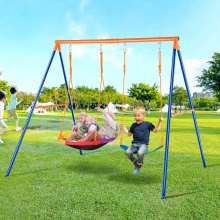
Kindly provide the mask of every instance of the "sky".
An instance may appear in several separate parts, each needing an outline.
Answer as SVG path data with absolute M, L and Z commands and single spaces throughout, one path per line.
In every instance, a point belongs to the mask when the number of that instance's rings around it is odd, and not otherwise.
M 20 91 L 37 93 L 53 50 L 55 40 L 78 39 L 123 38 L 176 36 L 180 37 L 179 43 L 184 65 L 191 94 L 195 92 L 199 92 L 203 89 L 197 87 L 196 76 L 201 75 L 203 69 L 208 69 L 208 62 L 215 52 L 220 52 L 220 0 L 214 0 L 120 0 L 31 0 L 0 0 L 0 73 L 2 70 L 1 80 L 6 80 L 11 85 L 15 85 Z M 73 87 L 84 85 L 93 88 L 99 88 L 100 78 L 100 67 L 99 60 L 100 46 L 103 51 L 104 78 L 105 84 L 113 86 L 118 92 L 122 92 L 123 62 L 123 50 L 127 50 L 126 64 L 125 93 L 135 83 L 145 83 L 151 86 L 155 83 L 159 86 L 158 65 L 158 51 L 160 46 L 162 53 L 162 86 L 163 94 L 169 94 L 169 88 L 173 46 L 171 42 L 163 42 L 162 44 L 156 43 L 138 43 L 114 44 L 72 45 Z M 58 53 L 56 53 L 45 81 L 44 87 L 57 87 L 64 83 L 64 79 Z M 62 45 L 61 48 L 67 77 L 69 77 L 69 63 L 68 56 L 70 45 Z M 174 85 L 184 86 L 183 79 L 178 60 L 176 59 Z

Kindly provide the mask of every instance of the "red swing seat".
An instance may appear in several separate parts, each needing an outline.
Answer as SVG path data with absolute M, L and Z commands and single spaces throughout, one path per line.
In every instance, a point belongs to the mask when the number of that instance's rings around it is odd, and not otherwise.
M 115 140 L 115 138 L 111 138 L 98 140 L 88 141 L 83 142 L 79 141 L 77 142 L 73 141 L 65 140 L 66 137 L 68 137 L 68 133 L 64 133 L 66 134 L 63 134 L 58 137 L 58 141 L 70 147 L 75 148 L 81 150 L 94 150 L 99 148 Z

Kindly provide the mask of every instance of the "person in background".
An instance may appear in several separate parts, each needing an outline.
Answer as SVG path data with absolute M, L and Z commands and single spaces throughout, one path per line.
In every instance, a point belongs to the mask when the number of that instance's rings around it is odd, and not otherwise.
M 16 127 L 15 129 L 16 131 L 20 131 L 22 128 L 17 124 L 19 124 L 19 120 L 18 115 L 16 111 L 17 105 L 21 103 L 22 102 L 22 98 L 18 103 L 17 97 L 18 93 L 16 88 L 15 87 L 11 87 L 10 91 L 11 95 L 9 103 L 7 107 L 8 117 L 7 121 L 9 121 L 12 117 L 14 118 L 16 123 Z
M 7 97 L 6 93 L 4 91 L 0 91 L 0 127 L 2 127 L 2 129 L 0 131 L 0 136 L 4 133 L 7 129 L 7 125 L 5 123 L 3 119 L 4 110 L 5 104 Z M 0 138 L 0 144 L 3 144 L 4 143 L 1 138 L 1 136 Z

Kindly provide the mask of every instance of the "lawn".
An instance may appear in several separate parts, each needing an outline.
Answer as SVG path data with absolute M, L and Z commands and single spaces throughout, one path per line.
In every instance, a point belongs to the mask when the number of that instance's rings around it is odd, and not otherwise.
M 9 131 L 1 137 L 6 144 L 0 146 L 0 219 L 110 219 L 219 219 L 220 207 L 220 151 L 219 147 L 220 139 L 220 115 L 213 112 L 196 112 L 207 168 L 203 167 L 191 114 L 186 114 L 171 119 L 171 127 L 167 187 L 167 199 L 161 199 L 161 193 L 163 170 L 164 148 L 152 154 L 145 156 L 143 168 L 138 175 L 131 175 L 133 167 L 119 147 L 119 139 L 95 151 L 85 151 L 81 157 L 79 151 L 61 144 L 57 140 L 62 119 L 62 114 L 34 115 L 31 120 L 10 176 L 4 177 L 20 136 L 21 132 Z M 160 134 L 152 134 L 151 141 L 151 149 L 160 145 Z M 159 113 L 152 113 L 146 119 L 157 124 Z M 71 118 L 69 113 L 65 120 L 65 130 L 70 129 Z M 125 115 L 125 124 L 129 126 L 133 121 L 132 115 Z M 20 125 L 24 124 L 27 117 L 26 113 L 20 112 Z M 10 130 L 14 129 L 15 122 L 11 120 L 8 124 Z M 124 143 L 129 144 L 132 139 L 123 136 Z M 166 119 L 162 128 L 165 135 Z M 119 123 L 121 117 L 117 116 Z

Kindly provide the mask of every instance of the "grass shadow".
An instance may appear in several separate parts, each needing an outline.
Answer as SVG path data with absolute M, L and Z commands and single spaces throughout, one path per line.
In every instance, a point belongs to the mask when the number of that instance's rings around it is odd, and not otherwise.
M 71 171 L 76 172 L 87 174 L 106 174 L 111 173 L 115 171 L 114 167 L 110 166 L 112 165 L 104 164 L 94 163 L 86 161 L 87 162 L 79 162 L 76 164 L 71 165 L 67 165 L 66 168 Z
M 33 169 L 29 171 L 19 172 L 10 174 L 9 178 L 11 176 L 20 176 L 24 175 L 33 174 L 43 173 L 49 171 L 56 170 L 62 167 L 60 166 L 58 167 L 57 165 L 56 167 L 46 168 L 41 169 L 43 168 L 41 168 Z
M 144 174 L 146 173 L 139 171 L 141 172 L 137 175 L 133 175 L 132 173 L 127 173 L 127 171 L 122 171 L 117 167 L 113 166 L 110 164 L 101 164 L 90 162 L 79 162 L 78 164 L 70 165 L 66 166 L 67 169 L 76 172 L 83 174 L 107 175 L 109 175 L 108 180 L 122 183 L 123 184 L 141 185 L 157 183 L 161 181 L 161 177 L 159 175 L 151 174 Z
M 82 156 L 86 155 L 84 156 L 91 155 L 96 155 L 108 152 L 109 154 L 110 152 L 113 153 L 118 151 L 118 148 L 114 148 L 114 147 L 112 148 L 107 148 L 103 149 L 103 147 L 101 150 L 101 148 L 94 150 L 85 150 L 81 151 L 83 152 L 83 155 L 80 156 Z
M 143 174 L 139 173 L 140 174 L 135 175 L 131 173 L 120 173 L 117 175 L 113 175 L 109 177 L 110 182 L 111 181 L 115 181 L 119 182 L 123 184 L 140 185 L 146 185 L 152 184 L 159 183 L 161 182 L 161 178 L 160 176 L 145 174 L 144 172 Z
M 201 192 L 199 191 L 194 191 L 192 192 L 188 192 L 174 195 L 167 196 L 166 199 L 175 198 L 179 197 L 184 196 L 195 194 Z
M 211 164 L 213 165 L 208 165 L 207 168 L 216 166 L 220 166 L 220 164 Z

